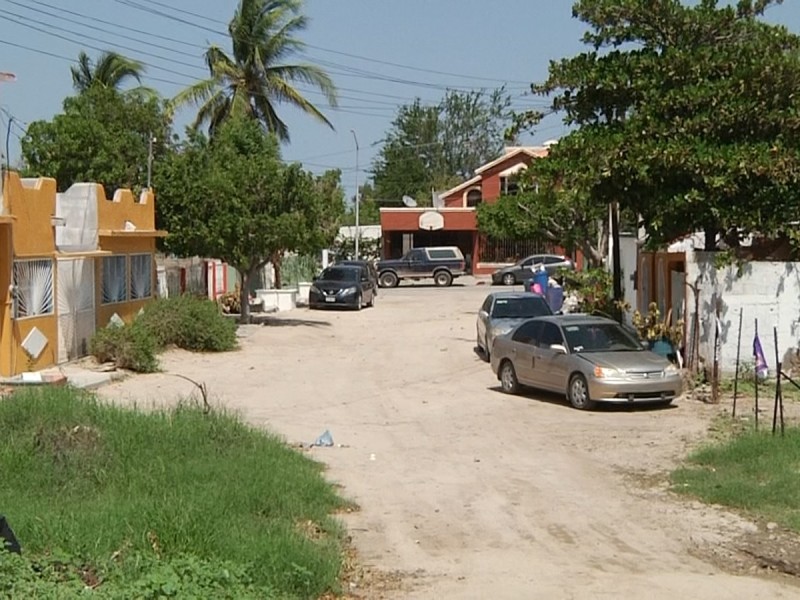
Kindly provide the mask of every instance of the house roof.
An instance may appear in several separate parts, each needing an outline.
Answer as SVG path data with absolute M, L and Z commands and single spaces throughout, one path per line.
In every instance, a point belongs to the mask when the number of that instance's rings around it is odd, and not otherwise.
M 482 178 L 478 175 L 440 194 L 439 193 L 440 197 L 445 198 L 453 194 L 461 191 L 480 182 Z
M 506 148 L 504 154 L 492 161 L 481 166 L 475 171 L 476 175 L 470 179 L 440 194 L 441 198 L 446 198 L 477 184 L 481 181 L 485 172 L 490 169 L 510 160 L 524 156 L 535 158 L 541 158 L 547 156 L 548 152 L 548 146 L 516 146 Z M 502 177 L 514 174 L 527 167 L 525 163 L 520 161 L 510 166 L 499 175 Z
M 486 171 L 504 162 L 521 155 L 526 155 L 532 158 L 541 158 L 547 156 L 548 152 L 548 147 L 536 147 L 532 146 L 528 147 L 521 146 L 519 147 L 512 147 L 507 149 L 506 153 L 494 160 L 476 169 L 476 174 L 480 175 Z

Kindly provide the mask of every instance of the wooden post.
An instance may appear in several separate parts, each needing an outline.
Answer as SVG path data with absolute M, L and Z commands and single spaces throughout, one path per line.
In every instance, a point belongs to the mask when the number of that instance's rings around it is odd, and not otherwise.
M 737 350 L 735 372 L 732 417 L 736 417 L 737 402 L 738 392 L 738 381 L 740 366 L 741 337 L 742 333 L 742 329 L 743 309 L 740 309 L 738 326 L 737 345 Z

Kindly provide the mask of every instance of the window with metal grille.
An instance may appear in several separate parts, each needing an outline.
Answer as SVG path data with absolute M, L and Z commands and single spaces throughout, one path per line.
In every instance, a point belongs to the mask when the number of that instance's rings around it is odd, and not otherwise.
M 13 269 L 15 292 L 15 307 L 14 316 L 18 319 L 43 315 L 48 315 L 54 312 L 53 262 L 49 259 L 34 259 L 30 260 L 15 260 Z
M 127 301 L 128 295 L 127 257 L 123 255 L 116 255 L 103 257 L 102 262 L 102 304 L 109 304 L 118 303 Z
M 152 297 L 152 283 L 153 277 L 152 258 L 152 254 L 136 254 L 130 256 L 130 285 L 131 299 L 143 299 Z

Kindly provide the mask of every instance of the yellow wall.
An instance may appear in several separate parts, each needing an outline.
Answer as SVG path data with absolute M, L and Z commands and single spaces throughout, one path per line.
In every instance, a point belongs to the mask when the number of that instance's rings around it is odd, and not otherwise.
M 124 230 L 126 221 L 132 222 L 138 230 L 155 230 L 154 195 L 150 192 L 144 192 L 139 198 L 135 198 L 130 190 L 117 190 L 112 199 L 106 199 L 102 186 L 99 187 L 97 195 L 98 199 L 98 227 L 101 231 L 106 230 Z
M 2 315 L 2 345 L 0 349 L 0 375 L 7 376 L 28 370 L 38 370 L 55 364 L 57 359 L 58 343 L 57 319 L 55 309 L 55 299 L 57 295 L 54 265 L 53 274 L 54 309 L 53 314 L 12 320 L 9 286 L 12 281 L 13 260 L 21 258 L 39 258 L 53 260 L 55 252 L 55 238 L 51 217 L 55 214 L 56 186 L 55 179 L 39 178 L 32 187 L 23 186 L 20 177 L 14 172 L 8 174 L 4 190 L 6 213 L 15 218 L 11 223 L 11 253 L 7 255 L 6 280 L 3 293 L 5 309 Z M 41 355 L 34 362 L 21 347 L 22 342 L 35 326 L 49 341 Z M 4 276 L 0 268 L 0 282 Z
M 11 223 L 0 223 L 0 375 L 11 374 L 11 360 L 12 332 L 10 316 L 10 311 L 12 306 L 9 288 L 11 283 L 12 257 L 11 237 L 12 231 Z
M 24 187 L 18 175 L 12 172 L 7 181 L 8 185 L 5 189 L 7 210 L 15 217 L 13 243 L 15 256 L 19 258 L 52 256 L 55 251 L 55 236 L 51 219 L 55 214 L 55 208 L 57 187 L 55 180 L 47 178 L 36 179 L 35 187 Z
M 59 254 L 55 245 L 55 233 L 51 218 L 55 215 L 57 185 L 54 179 L 40 178 L 25 186 L 17 174 L 11 171 L 6 178 L 4 207 L 0 211 L 0 376 L 10 376 L 29 370 L 39 370 L 56 364 L 58 359 L 57 272 L 55 264 L 53 270 L 54 314 L 16 320 L 12 319 L 9 287 L 13 279 L 13 260 L 29 258 L 47 258 L 54 261 Z M 120 254 L 155 253 L 155 239 L 159 235 L 155 230 L 154 196 L 150 191 L 135 199 L 130 190 L 118 190 L 110 201 L 105 196 L 102 186 L 97 185 L 99 250 Z M 132 320 L 149 299 L 145 299 L 109 305 L 102 305 L 102 259 L 98 257 L 95 261 L 96 275 L 96 321 L 98 326 L 106 325 L 115 312 L 126 321 Z M 48 338 L 48 345 L 38 359 L 33 363 L 20 344 L 35 326 Z M 157 288 L 155 258 L 153 255 L 152 288 L 154 295 Z M 134 225 L 134 232 L 124 232 L 127 222 Z

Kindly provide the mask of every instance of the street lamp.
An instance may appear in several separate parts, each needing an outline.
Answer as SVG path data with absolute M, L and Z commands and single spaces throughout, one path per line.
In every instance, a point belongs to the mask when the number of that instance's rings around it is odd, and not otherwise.
M 4 165 L 0 160 L 0 211 L 1 213 L 3 208 L 2 204 L 5 188 L 5 179 L 7 175 L 8 167 L 8 163 L 10 162 L 9 151 L 10 135 L 13 119 L 12 115 L 8 114 L 9 119 L 5 142 L 6 163 Z M 0 82 L 16 82 L 16 76 L 14 73 L 6 72 L 0 72 Z
M 359 170 L 359 162 L 358 158 L 359 154 L 359 146 L 357 137 L 355 132 L 352 128 L 351 130 L 355 143 L 355 148 L 356 152 L 355 156 L 356 160 L 355 167 L 355 228 L 354 253 L 354 260 L 359 260 L 359 245 L 360 231 L 359 208 L 360 201 L 359 194 L 359 184 L 358 180 Z

